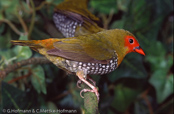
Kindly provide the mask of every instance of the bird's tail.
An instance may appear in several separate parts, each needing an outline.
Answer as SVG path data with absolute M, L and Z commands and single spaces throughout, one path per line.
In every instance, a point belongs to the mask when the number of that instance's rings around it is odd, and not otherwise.
M 35 46 L 38 47 L 39 46 L 40 48 L 40 45 L 36 44 L 35 41 L 36 40 L 11 40 L 11 43 L 14 45 L 27 46 L 31 47 Z
M 44 47 L 37 43 L 39 41 L 35 40 L 11 40 L 11 43 L 14 45 L 24 46 L 28 46 L 32 49 L 36 51 L 39 51 L 36 49 Z
M 60 39 L 59 39 L 49 38 L 51 39 L 39 40 L 11 40 L 11 42 L 13 45 L 28 46 L 32 49 L 36 51 L 38 51 L 38 49 L 43 48 L 50 49 L 54 48 L 53 45 L 54 42 L 60 41 Z

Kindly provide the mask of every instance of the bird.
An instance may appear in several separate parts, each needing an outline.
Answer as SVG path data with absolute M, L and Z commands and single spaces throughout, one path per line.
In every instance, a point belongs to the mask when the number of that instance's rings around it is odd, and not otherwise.
M 140 54 L 145 55 L 145 54 L 138 41 L 134 35 L 128 31 L 123 29 L 112 29 L 110 30 L 104 30 L 96 33 L 84 35 L 81 35 L 76 37 L 62 38 L 60 39 L 56 38 L 52 38 L 41 40 L 11 40 L 12 44 L 17 45 L 24 46 L 28 46 L 35 51 L 43 55 L 54 64 L 61 69 L 65 70 L 66 72 L 74 74 L 83 82 L 88 85 L 91 89 L 84 89 L 80 92 L 81 97 L 83 97 L 81 94 L 83 92 L 93 92 L 95 93 L 98 100 L 99 102 L 99 93 L 97 87 L 95 87 L 95 85 L 90 83 L 87 79 L 87 75 L 91 75 L 93 74 L 100 75 L 107 74 L 115 70 L 121 63 L 124 58 L 128 53 L 135 52 Z
M 66 0 L 56 6 L 54 10 L 53 16 L 53 20 L 55 24 L 55 25 L 60 32 L 65 36 L 63 37 L 72 37 L 77 36 L 90 34 L 99 32 L 103 30 L 105 30 L 104 29 L 98 26 L 97 23 L 98 21 L 99 23 L 99 18 L 92 14 L 87 8 L 87 4 L 88 0 Z

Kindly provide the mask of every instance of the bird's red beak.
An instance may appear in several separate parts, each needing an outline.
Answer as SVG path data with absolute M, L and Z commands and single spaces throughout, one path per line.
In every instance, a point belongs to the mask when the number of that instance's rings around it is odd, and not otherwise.
M 143 50 L 140 46 L 138 46 L 134 48 L 134 51 L 145 56 L 145 54 Z

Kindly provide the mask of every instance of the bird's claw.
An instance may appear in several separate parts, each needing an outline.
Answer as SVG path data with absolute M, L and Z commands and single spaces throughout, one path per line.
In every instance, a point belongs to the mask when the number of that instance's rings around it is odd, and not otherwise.
M 98 89 L 94 86 L 96 84 L 92 79 L 91 77 L 91 80 L 89 76 L 88 75 L 88 79 L 93 82 L 93 83 L 94 85 L 93 85 L 87 81 L 86 78 L 83 77 L 86 77 L 86 73 L 87 74 L 85 69 L 85 71 L 81 70 L 80 70 L 76 72 L 76 74 L 81 81 L 79 81 L 78 80 L 77 85 L 79 88 L 79 83 L 83 82 L 91 88 L 93 90 L 87 89 L 85 89 L 81 90 L 80 95 L 83 99 L 85 97 L 82 96 L 82 92 L 94 92 L 97 97 L 98 103 L 99 101 L 99 96 Z
M 98 103 L 99 101 L 99 96 L 98 89 L 96 87 L 91 90 L 89 89 L 84 89 L 80 91 L 80 95 L 83 99 L 85 97 L 81 95 L 83 94 L 81 93 L 86 92 L 94 92 L 97 97 Z
M 88 79 L 92 82 L 94 86 L 96 86 L 96 82 L 91 78 L 88 76 Z
M 83 82 L 79 79 L 77 82 L 77 87 L 80 88 L 81 88 L 80 84 Z M 92 78 L 88 77 L 88 79 L 92 82 L 95 87 L 96 85 L 96 83 Z
M 77 87 L 80 88 L 82 87 L 78 84 L 81 84 L 83 82 L 79 79 L 77 82 Z

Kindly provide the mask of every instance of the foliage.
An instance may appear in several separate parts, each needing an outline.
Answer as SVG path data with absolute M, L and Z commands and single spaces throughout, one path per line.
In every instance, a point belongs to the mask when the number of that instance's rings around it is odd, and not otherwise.
M 145 57 L 135 53 L 128 54 L 123 61 L 117 70 L 105 76 L 93 76 L 92 78 L 97 81 L 97 86 L 99 87 L 100 97 L 99 109 L 101 114 L 119 114 L 123 113 L 138 114 L 147 114 L 151 113 L 159 114 L 163 112 L 168 113 L 172 113 L 173 97 L 173 18 L 173 9 L 172 0 L 159 1 L 141 0 L 104 0 L 100 1 L 96 0 L 91 0 L 89 3 L 89 9 L 95 14 L 99 16 L 103 15 L 107 18 L 98 17 L 102 19 L 101 23 L 105 23 L 110 15 L 112 15 L 112 19 L 110 20 L 108 25 L 109 29 L 118 28 L 125 29 L 132 32 L 137 38 L 146 54 Z M 49 109 L 53 110 L 60 109 L 66 109 L 77 110 L 78 114 L 84 111 L 83 104 L 83 100 L 79 95 L 80 89 L 77 89 L 76 84 L 77 80 L 75 76 L 69 76 L 63 71 L 51 64 L 46 64 L 44 65 L 29 65 L 10 73 L 9 75 L 4 78 L 1 84 L 1 94 L 2 104 L 0 105 L 2 109 L 19 109 L 23 110 L 32 109 Z M 0 70 L 3 70 L 6 66 L 28 58 L 42 56 L 26 47 L 16 46 L 11 45 L 10 40 L 17 40 L 15 39 L 27 40 L 31 39 L 33 40 L 44 39 L 52 37 L 62 37 L 59 31 L 55 27 L 52 20 L 53 10 L 56 5 L 64 0 L 29 0 L 29 3 L 23 0 L 0 0 Z M 115 12 L 111 13 L 112 9 Z

